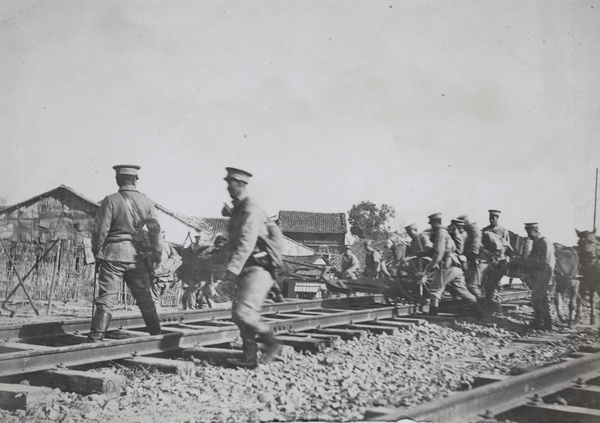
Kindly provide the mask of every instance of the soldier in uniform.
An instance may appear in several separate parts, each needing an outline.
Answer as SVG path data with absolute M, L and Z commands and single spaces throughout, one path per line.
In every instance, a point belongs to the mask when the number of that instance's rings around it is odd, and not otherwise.
M 532 248 L 527 258 L 526 267 L 532 280 L 532 301 L 534 312 L 534 318 L 531 324 L 531 328 L 539 330 L 552 330 L 552 323 L 549 303 L 548 290 L 552 277 L 555 265 L 554 246 L 549 240 L 540 233 L 538 223 L 525 223 L 525 229 L 529 238 L 533 241 Z
M 390 277 L 390 275 L 380 253 L 373 248 L 371 241 L 365 241 L 364 246 L 366 251 L 364 275 L 365 277 L 377 279 L 385 277 Z
M 406 258 L 415 257 L 421 257 L 426 256 L 431 254 L 431 250 L 433 247 L 433 245 L 428 234 L 424 232 L 419 234 L 418 230 L 417 225 L 414 223 L 405 227 L 406 234 L 412 239 L 406 251 Z
M 344 254 L 342 255 L 341 270 L 341 277 L 347 279 L 356 280 L 358 277 L 358 272 L 360 268 L 360 262 L 358 258 L 351 251 L 351 245 L 346 245 Z
M 116 172 L 116 182 L 119 187 L 119 192 L 108 196 L 103 200 L 96 215 L 92 235 L 92 250 L 98 262 L 99 276 L 99 293 L 95 301 L 96 308 L 92 319 L 88 342 L 95 342 L 103 340 L 111 320 L 111 312 L 116 302 L 119 288 L 124 279 L 139 307 L 148 331 L 152 335 L 161 334 L 161 327 L 151 292 L 150 279 L 153 263 L 159 262 L 162 254 L 162 242 L 160 238 L 160 227 L 154 202 L 136 189 L 140 166 L 132 165 L 118 165 L 113 167 Z M 134 221 L 139 224 L 145 221 L 150 233 L 153 234 L 150 257 L 143 255 L 139 244 L 134 244 L 136 236 Z
M 479 256 L 481 248 L 481 232 L 475 223 L 471 221 L 467 215 L 460 215 L 457 219 L 464 222 L 464 242 L 461 254 L 465 255 L 466 261 L 463 265 L 467 287 L 470 292 L 480 301 L 483 299 L 483 294 L 481 290 L 481 279 L 479 269 Z
M 446 228 L 442 226 L 442 217 L 440 212 L 429 216 L 429 222 L 432 228 L 432 241 L 433 245 L 431 261 L 425 268 L 425 272 L 435 271 L 433 279 L 430 285 L 430 309 L 429 314 L 434 316 L 437 315 L 440 300 L 447 285 L 452 285 L 453 293 L 459 298 L 463 299 L 467 304 L 471 313 L 479 318 L 483 315 L 474 295 L 469 292 L 466 286 L 463 272 L 458 258 L 456 254 L 456 248 L 455 244 Z
M 509 258 L 505 253 L 511 250 L 509 231 L 498 223 L 501 212 L 493 209 L 488 211 L 490 224 L 482 229 L 482 243 L 490 263 L 490 267 L 485 271 L 482 284 L 485 294 L 485 300 L 486 308 L 497 313 L 502 313 L 501 303 L 502 301 L 499 294 L 502 278 L 507 274 L 509 265 Z M 497 237 L 501 240 L 502 246 L 492 241 Z M 497 236 L 486 236 L 486 231 L 495 235 Z
M 273 268 L 269 262 L 268 255 L 256 245 L 259 238 L 267 238 L 269 234 L 267 215 L 248 194 L 247 187 L 251 174 L 243 170 L 229 167 L 225 179 L 228 185 L 227 189 L 232 199 L 233 204 L 229 225 L 229 241 L 228 246 L 231 256 L 226 270 L 229 277 L 235 279 L 236 291 L 232 306 L 232 318 L 239 328 L 244 356 L 243 360 L 231 359 L 227 360 L 235 366 L 253 369 L 258 366 L 257 347 L 257 339 L 267 345 L 267 349 L 263 355 L 264 361 L 268 361 L 278 354 L 281 347 L 273 335 L 269 327 L 262 319 L 260 313 L 263 302 L 266 298 L 274 282 L 272 274 Z

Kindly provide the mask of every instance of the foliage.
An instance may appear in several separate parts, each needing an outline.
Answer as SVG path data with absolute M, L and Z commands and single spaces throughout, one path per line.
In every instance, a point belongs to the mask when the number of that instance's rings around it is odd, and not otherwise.
M 353 205 L 348 214 L 351 234 L 355 235 L 363 239 L 380 240 L 385 240 L 397 228 L 394 228 L 394 219 L 396 216 L 396 212 L 394 208 L 386 204 L 379 206 L 367 200 Z

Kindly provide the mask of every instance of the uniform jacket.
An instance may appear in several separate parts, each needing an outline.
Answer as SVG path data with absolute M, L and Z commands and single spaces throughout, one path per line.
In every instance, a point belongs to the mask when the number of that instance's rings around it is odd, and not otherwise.
M 533 242 L 531 251 L 528 256 L 527 260 L 535 266 L 544 265 L 548 265 L 552 271 L 555 265 L 554 246 L 545 236 L 539 235 Z
M 442 265 L 445 267 L 449 267 L 452 263 L 459 264 L 458 259 L 456 256 L 456 247 L 454 242 L 447 229 L 442 226 L 433 232 L 432 243 L 433 241 L 433 248 L 431 266 Z
M 360 262 L 358 258 L 354 254 L 350 253 L 346 253 L 342 255 L 341 269 L 342 273 L 347 272 L 351 273 L 352 272 L 358 272 L 360 266 Z
M 138 257 L 134 246 L 131 241 L 134 230 L 133 225 L 133 217 L 122 196 L 117 192 L 104 198 L 96 215 L 92 232 L 92 250 L 96 258 L 111 261 L 117 261 L 129 263 L 133 263 L 143 260 Z M 134 185 L 126 185 L 121 187 L 119 191 L 125 191 L 136 209 L 140 219 L 144 220 L 150 218 L 157 219 L 157 214 L 154 202 L 143 194 L 137 191 Z
M 510 245 L 510 240 L 509 231 L 505 228 L 499 225 L 494 226 L 490 225 L 489 225 L 482 229 L 482 232 L 490 231 L 496 234 L 505 240 L 506 240 L 509 245 Z
M 478 257 L 481 249 L 481 233 L 475 224 L 471 223 L 465 224 L 465 229 L 466 237 L 462 254 L 464 254 L 468 259 L 473 260 Z
M 421 256 L 429 253 L 433 246 L 433 245 L 427 233 L 423 232 L 423 233 L 418 234 L 415 238 L 411 240 L 410 244 L 407 249 L 406 254 L 409 256 L 415 255 L 417 256 Z
M 235 275 L 239 275 L 248 260 L 252 254 L 260 252 L 256 245 L 259 236 L 264 238 L 268 237 L 268 228 L 267 230 L 268 217 L 252 197 L 246 197 L 234 205 L 229 225 L 229 241 L 228 246 L 231 258 L 227 267 L 227 271 L 229 271 Z

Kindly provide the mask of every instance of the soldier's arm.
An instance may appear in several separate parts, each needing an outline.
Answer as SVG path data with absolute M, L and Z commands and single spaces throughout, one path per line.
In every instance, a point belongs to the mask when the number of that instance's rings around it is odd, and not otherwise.
M 92 251 L 94 255 L 97 255 L 104 243 L 106 239 L 111 226 L 113 210 L 113 206 L 107 196 L 102 202 L 95 218 L 92 231 Z
M 232 257 L 227 267 L 227 270 L 236 276 L 240 274 L 242 269 L 252 253 L 255 247 L 258 237 L 260 226 L 262 222 L 260 210 L 254 207 L 246 207 L 242 212 L 240 219 L 241 226 L 240 237 L 234 248 Z

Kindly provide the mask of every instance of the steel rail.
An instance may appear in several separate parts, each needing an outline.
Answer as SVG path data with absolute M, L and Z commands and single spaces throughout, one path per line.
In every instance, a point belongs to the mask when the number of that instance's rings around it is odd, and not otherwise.
M 410 408 L 402 409 L 368 410 L 365 415 L 366 420 L 381 421 L 396 421 L 407 417 L 416 421 L 455 423 L 461 422 L 481 421 L 482 417 L 499 416 L 520 407 L 536 407 L 536 403 L 531 400 L 547 396 L 573 386 L 577 383 L 577 379 L 587 379 L 600 374 L 600 353 L 597 353 L 568 361 L 496 382 L 469 391 L 455 393 L 438 401 L 423 404 Z M 540 411 L 546 404 L 539 402 Z
M 89 331 L 91 320 L 86 318 L 60 321 L 15 325 L 0 326 L 0 340 L 19 339 L 23 340 L 48 336 L 59 336 L 71 333 L 83 333 Z M 279 303 L 267 304 L 263 306 L 263 313 L 288 312 L 336 307 L 359 306 L 381 302 L 383 299 L 383 295 L 317 300 L 298 300 Z M 203 321 L 229 318 L 231 314 L 231 308 L 214 308 L 210 309 L 178 311 L 159 313 L 162 324 L 172 322 L 186 322 Z M 109 330 L 143 327 L 145 324 L 140 314 L 132 316 L 113 317 Z
M 146 335 L 142 332 L 137 333 L 123 329 L 122 334 L 129 337 L 125 339 L 109 339 L 99 343 L 85 343 L 85 337 L 81 335 L 71 334 L 51 338 L 54 343 L 61 346 L 34 346 L 32 350 L 28 344 L 10 343 L 0 344 L 0 351 L 4 349 L 4 353 L 0 355 L 0 377 L 33 372 L 61 367 L 69 367 L 129 357 L 133 355 L 145 355 L 180 350 L 194 346 L 213 345 L 235 341 L 239 336 L 238 327 L 233 325 L 221 327 L 208 326 L 202 327 L 202 322 L 192 323 L 188 322 L 178 327 L 179 321 L 163 325 L 164 334 L 153 336 Z M 349 324 L 393 317 L 401 313 L 407 314 L 412 306 L 385 306 L 367 303 L 367 309 L 347 310 L 321 315 L 302 315 L 297 318 L 278 318 L 277 313 L 267 314 L 267 321 L 275 333 L 284 333 Z M 191 329 L 197 324 L 199 329 Z M 118 329 L 114 335 L 120 335 Z M 109 338 L 114 334 L 109 332 Z

